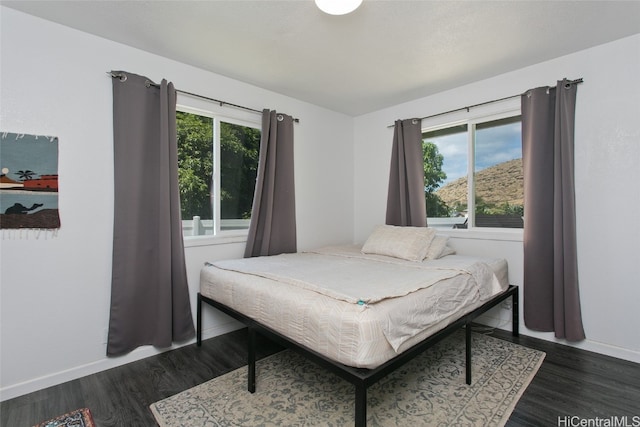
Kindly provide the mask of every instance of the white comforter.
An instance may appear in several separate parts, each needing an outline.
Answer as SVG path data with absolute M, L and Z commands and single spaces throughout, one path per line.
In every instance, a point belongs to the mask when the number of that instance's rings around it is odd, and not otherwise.
M 203 271 L 203 293 L 255 318 L 284 333 L 309 338 L 309 330 L 305 333 L 301 325 L 292 324 L 290 314 L 282 314 L 287 321 L 270 321 L 264 303 L 274 297 L 284 285 L 294 287 L 286 293 L 292 296 L 298 292 L 312 292 L 320 295 L 327 300 L 316 300 L 337 313 L 343 325 L 351 322 L 344 317 L 346 312 L 361 313 L 377 325 L 395 353 L 401 352 L 431 329 L 446 326 L 455 316 L 459 317 L 507 287 L 506 261 L 502 260 L 485 260 L 457 255 L 423 262 L 407 261 L 386 256 L 362 254 L 359 246 L 341 246 L 321 249 L 311 252 L 245 259 L 220 261 L 209 264 Z M 233 303 L 223 295 L 241 284 L 252 287 L 251 294 L 261 302 L 252 310 L 253 302 L 245 299 L 244 303 Z M 309 297 L 301 295 L 296 306 L 271 308 L 286 313 L 300 312 L 303 319 L 308 317 L 309 310 L 306 306 Z M 212 296 L 211 285 L 218 280 L 213 277 L 234 277 L 234 286 Z M 340 303 L 350 305 L 353 309 L 338 309 Z M 238 279 L 229 274 L 242 273 Z M 409 293 L 415 296 L 400 299 Z M 351 331 L 344 331 L 344 335 L 352 335 Z
M 415 262 L 409 262 L 388 257 L 382 262 L 374 257 L 359 253 L 324 249 L 317 252 L 310 252 L 215 262 L 211 264 L 222 269 L 240 272 L 279 281 L 316 292 L 351 303 L 368 304 L 390 298 L 402 296 L 430 286 L 444 279 L 470 272 L 467 265 L 441 267 Z M 479 266 L 472 266 L 472 271 L 481 270 Z

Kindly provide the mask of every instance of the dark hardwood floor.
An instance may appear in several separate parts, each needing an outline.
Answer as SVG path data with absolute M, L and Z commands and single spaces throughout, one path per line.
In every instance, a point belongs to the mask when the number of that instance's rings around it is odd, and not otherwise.
M 122 426 L 131 427 L 157 426 L 149 409 L 150 404 L 235 369 L 246 364 L 246 330 L 240 330 L 204 341 L 202 348 L 197 348 L 195 344 L 19 397 L 0 403 L 1 427 L 29 427 L 45 420 L 81 407 L 89 407 L 98 427 Z M 640 426 L 640 364 L 633 363 L 525 336 L 514 338 L 508 332 L 496 330 L 491 335 L 546 352 L 546 357 L 539 371 L 519 401 L 508 422 L 507 427 L 526 426 L 568 426 L 579 425 L 580 420 L 615 418 L 628 424 L 593 424 L 587 425 L 618 425 L 623 427 Z M 260 337 L 259 358 L 281 350 L 278 346 Z

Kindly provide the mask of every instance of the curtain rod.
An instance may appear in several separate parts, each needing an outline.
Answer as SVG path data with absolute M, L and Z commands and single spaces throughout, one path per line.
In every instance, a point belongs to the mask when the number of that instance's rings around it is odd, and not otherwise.
M 186 91 L 175 89 L 179 93 L 199 98 L 218 103 L 221 106 L 227 105 L 236 108 L 259 114 L 262 114 L 262 111 L 248 107 L 216 99 L 201 95 Z M 106 72 L 113 78 L 117 78 L 121 81 L 125 81 L 127 78 L 125 74 L 123 73 Z M 159 87 L 159 85 L 147 79 L 147 86 Z M 294 123 L 299 123 L 299 118 L 293 118 Z
M 422 120 L 436 117 L 452 113 L 466 110 L 468 113 L 472 107 L 473 108 L 486 105 L 511 99 L 515 98 L 520 97 L 529 91 L 528 89 L 526 92 L 501 98 L 483 102 L 456 109 L 419 118 L 416 118 L 416 120 Z M 583 78 L 579 78 L 574 80 L 569 80 L 566 84 L 567 87 L 573 84 L 578 84 L 583 83 Z M 390 128 L 395 127 L 395 123 L 386 127 Z

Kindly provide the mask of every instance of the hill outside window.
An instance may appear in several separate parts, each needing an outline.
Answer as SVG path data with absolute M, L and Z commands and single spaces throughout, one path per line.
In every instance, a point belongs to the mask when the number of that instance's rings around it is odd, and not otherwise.
M 250 221 L 255 186 L 261 135 L 259 117 L 252 120 L 224 116 L 216 112 L 179 105 L 177 115 L 179 181 L 183 235 L 186 240 L 220 236 L 246 236 Z
M 491 228 L 523 228 L 524 214 L 521 127 L 521 118 L 518 112 L 458 122 L 423 129 L 423 153 L 425 169 L 425 194 L 429 226 L 443 229 L 480 227 Z

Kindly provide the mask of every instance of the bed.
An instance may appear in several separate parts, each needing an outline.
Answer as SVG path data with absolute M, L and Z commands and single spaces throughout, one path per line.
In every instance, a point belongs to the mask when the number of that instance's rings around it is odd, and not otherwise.
M 300 253 L 206 263 L 201 272 L 197 309 L 197 343 L 202 344 L 202 304 L 206 303 L 243 322 L 249 330 L 248 359 L 248 390 L 255 392 L 255 334 L 260 333 L 283 345 L 294 349 L 355 385 L 355 426 L 366 426 L 366 390 L 371 385 L 462 326 L 468 326 L 478 316 L 508 298 L 512 298 L 513 335 L 518 335 L 518 287 L 509 285 L 506 260 L 472 257 L 455 254 L 447 245 L 447 237 L 436 235 L 432 228 L 380 226 L 376 228 L 364 245 L 333 246 Z M 466 327 L 466 383 L 471 384 L 471 327 Z

